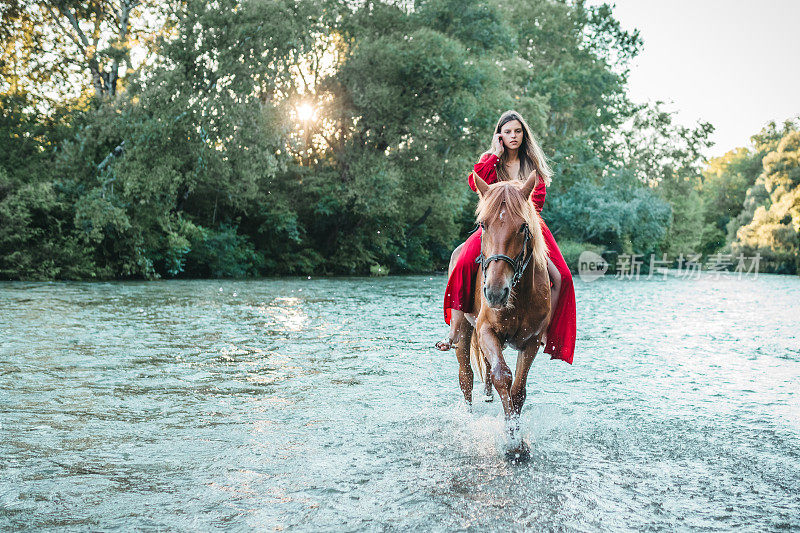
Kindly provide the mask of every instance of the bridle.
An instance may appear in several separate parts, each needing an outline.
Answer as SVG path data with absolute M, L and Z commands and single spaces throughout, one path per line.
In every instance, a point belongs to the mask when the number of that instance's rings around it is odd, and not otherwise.
M 489 257 L 485 258 L 482 251 L 475 261 L 481 265 L 484 279 L 485 281 L 485 272 L 489 264 L 493 261 L 504 261 L 511 265 L 514 273 L 512 280 L 512 289 L 519 282 L 533 255 L 533 249 L 527 259 L 525 257 L 527 253 L 527 246 L 531 239 L 531 234 L 528 224 L 524 224 L 524 233 L 523 250 L 519 253 L 515 259 L 503 254 L 496 254 Z M 482 230 L 481 237 L 481 249 L 482 247 L 482 238 L 485 228 L 482 222 L 478 222 L 475 227 L 470 233 L 476 231 L 480 227 Z

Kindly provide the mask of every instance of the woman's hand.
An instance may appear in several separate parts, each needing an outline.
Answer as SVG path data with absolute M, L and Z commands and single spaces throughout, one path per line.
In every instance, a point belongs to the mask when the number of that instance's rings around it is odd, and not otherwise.
M 495 134 L 493 138 L 492 145 L 492 152 L 498 157 L 502 156 L 504 149 L 504 145 L 502 139 L 502 134 Z

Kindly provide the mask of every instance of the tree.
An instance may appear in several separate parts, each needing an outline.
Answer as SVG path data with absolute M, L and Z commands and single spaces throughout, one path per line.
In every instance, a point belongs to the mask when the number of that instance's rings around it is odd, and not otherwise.
M 49 111 L 54 104 L 68 97 L 86 96 L 88 87 L 93 88 L 93 95 L 99 98 L 112 97 L 117 94 L 120 85 L 136 68 L 131 53 L 135 45 L 139 52 L 153 54 L 156 36 L 171 31 L 172 14 L 167 5 L 151 0 L 92 0 L 88 2 L 73 0 L 51 0 L 35 2 L 31 0 L 10 0 L 3 11 L 3 22 L 7 29 L 8 37 L 0 51 L 0 64 L 9 90 L 30 92 L 35 102 L 43 106 L 42 110 Z
M 32 108 L 26 94 L 0 95 L 0 278 L 25 279 L 48 279 L 68 277 L 87 278 L 95 274 L 95 267 L 90 258 L 91 251 L 83 247 L 78 233 L 73 226 L 74 204 L 62 194 L 61 183 L 55 179 L 53 168 L 53 152 L 66 135 L 67 126 L 60 110 L 52 117 L 44 118 Z
M 75 277 L 241 276 L 257 273 L 363 273 L 389 266 L 393 271 L 422 271 L 446 265 L 451 251 L 471 225 L 475 196 L 464 184 L 467 173 L 487 144 L 498 114 L 512 108 L 525 115 L 557 171 L 544 216 L 558 237 L 591 242 L 617 251 L 654 249 L 660 241 L 677 242 L 695 235 L 681 230 L 684 218 L 670 218 L 670 206 L 683 216 L 700 202 L 686 191 L 697 186 L 697 150 L 707 130 L 672 128 L 669 113 L 650 113 L 631 103 L 626 94 L 627 64 L 642 45 L 637 33 L 623 31 L 608 6 L 588 7 L 582 2 L 423 0 L 413 2 L 320 0 L 316 2 L 233 0 L 152 3 L 148 0 L 94 0 L 90 2 L 7 0 L 3 14 L 8 42 L 0 51 L 4 99 L 0 197 L 6 232 L 0 234 L 0 268 L 10 276 Z M 49 254 L 54 264 L 37 272 L 33 265 Z M 646 115 L 632 129 L 625 125 L 641 112 Z
M 760 253 L 768 259 L 775 259 L 779 264 L 778 268 L 793 272 L 800 272 L 800 131 L 790 131 L 781 138 L 775 150 L 768 153 L 763 160 L 763 173 L 759 176 L 755 186 L 762 187 L 767 194 L 764 204 L 755 208 L 751 221 L 738 229 L 732 247 L 734 252 Z
M 672 222 L 672 208 L 655 191 L 636 183 L 636 177 L 628 170 L 617 170 L 609 174 L 602 187 L 590 183 L 576 184 L 564 194 L 551 201 L 553 205 L 550 225 L 560 228 L 559 237 L 579 242 L 601 244 L 605 249 L 622 253 L 646 254 L 654 251 L 664 238 Z
M 533 124 L 548 154 L 552 157 L 557 168 L 557 176 L 553 183 L 553 192 L 560 195 L 574 184 L 587 181 L 599 184 L 603 178 L 603 171 L 617 148 L 610 142 L 612 135 L 630 116 L 632 109 L 625 90 L 628 71 L 627 62 L 638 53 L 642 43 L 637 31 L 625 32 L 613 17 L 609 6 L 586 7 L 583 2 L 570 3 L 561 1 L 545 2 L 526 0 L 521 2 L 503 3 L 503 14 L 516 35 L 515 53 L 526 66 L 524 75 L 520 76 L 515 98 L 523 103 L 530 98 L 532 107 L 544 107 L 544 117 Z
M 753 186 L 761 168 L 761 162 L 765 153 L 742 148 L 737 148 L 720 157 L 711 159 L 702 173 L 700 190 L 703 206 L 705 232 L 699 249 L 706 254 L 712 254 L 723 248 L 726 243 L 726 227 L 742 210 L 747 190 Z
M 766 203 L 769 196 L 761 176 L 763 169 L 763 159 L 769 153 L 776 150 L 782 138 L 789 133 L 798 129 L 797 119 L 786 121 L 779 125 L 773 121 L 769 123 L 758 133 L 750 137 L 753 147 L 749 152 L 753 155 L 748 169 L 750 186 L 745 193 L 743 202 L 738 214 L 729 221 L 726 226 L 726 241 L 728 245 L 735 240 L 738 229 L 752 221 L 756 209 Z

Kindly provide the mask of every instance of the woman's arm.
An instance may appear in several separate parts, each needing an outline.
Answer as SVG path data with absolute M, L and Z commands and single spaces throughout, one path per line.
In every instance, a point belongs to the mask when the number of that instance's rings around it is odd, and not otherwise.
M 486 151 L 481 157 L 479 162 L 474 165 L 474 172 L 478 174 L 487 184 L 491 184 L 495 182 L 497 178 L 495 167 L 499 158 L 494 154 Z M 477 189 L 474 181 L 473 172 L 470 172 L 468 176 L 468 184 L 473 191 L 477 191 Z

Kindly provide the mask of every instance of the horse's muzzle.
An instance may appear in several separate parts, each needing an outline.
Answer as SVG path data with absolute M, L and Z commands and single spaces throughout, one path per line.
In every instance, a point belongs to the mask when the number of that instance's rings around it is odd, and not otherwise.
M 510 290 L 507 286 L 501 288 L 495 287 L 488 288 L 485 286 L 483 287 L 484 297 L 491 308 L 500 308 L 505 306 L 509 298 Z

